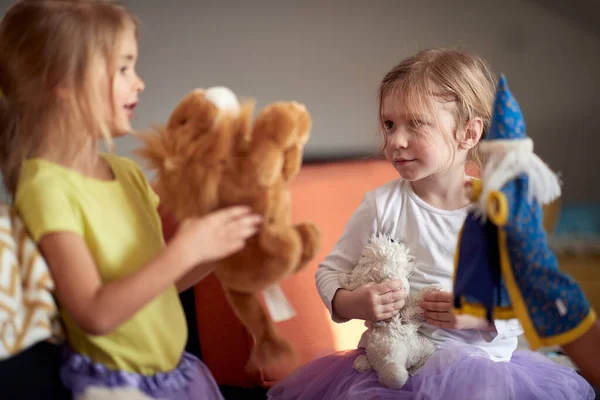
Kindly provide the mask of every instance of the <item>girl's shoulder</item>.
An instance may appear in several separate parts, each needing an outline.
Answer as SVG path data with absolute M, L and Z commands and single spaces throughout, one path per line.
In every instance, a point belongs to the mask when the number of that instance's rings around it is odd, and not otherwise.
M 365 205 L 372 210 L 371 212 L 380 223 L 389 219 L 396 219 L 405 202 L 408 195 L 407 186 L 408 182 L 401 178 L 399 178 L 388 182 L 366 193 L 364 200 Z
M 127 190 L 133 190 L 141 194 L 146 197 L 148 197 L 153 207 L 157 207 L 159 202 L 158 197 L 152 188 L 144 172 L 137 162 L 130 158 L 107 153 L 101 155 L 109 164 L 114 173 L 122 184 L 124 184 Z
M 384 200 L 387 201 L 391 201 L 400 197 L 408 193 L 407 188 L 407 184 L 408 182 L 401 178 L 399 178 L 388 182 L 368 192 L 367 191 L 367 196 L 371 197 L 377 202 Z
M 133 159 L 126 157 L 110 153 L 103 153 L 102 156 L 109 164 L 115 173 L 122 172 L 135 175 L 144 174 L 141 168 Z
M 21 167 L 19 179 L 15 195 L 15 203 L 22 197 L 38 197 L 45 198 L 53 194 L 59 194 L 66 195 L 71 191 L 73 175 L 69 169 L 54 163 L 41 159 L 29 159 L 24 162 Z
M 108 153 L 105 153 L 101 155 L 108 163 L 118 179 L 127 183 L 128 184 L 132 184 L 140 188 L 145 190 L 149 184 L 145 174 L 139 165 L 134 160 L 130 158 Z

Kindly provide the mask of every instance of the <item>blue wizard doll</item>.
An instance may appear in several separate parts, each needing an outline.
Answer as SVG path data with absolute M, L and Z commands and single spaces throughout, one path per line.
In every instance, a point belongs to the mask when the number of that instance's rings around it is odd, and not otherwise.
M 488 320 L 518 318 L 524 330 L 526 338 L 532 350 L 545 346 L 561 345 L 572 341 L 584 333 L 594 322 L 595 314 L 576 282 L 559 271 L 557 259 L 549 247 L 543 221 L 541 205 L 551 202 L 560 196 L 560 183 L 558 178 L 533 151 L 533 140 L 526 135 L 524 120 L 518 104 L 510 92 L 504 77 L 500 75 L 490 130 L 479 146 L 486 160 L 480 181 L 473 181 L 471 195 L 473 204 L 462 229 L 455 257 L 454 298 L 454 311 L 484 318 Z

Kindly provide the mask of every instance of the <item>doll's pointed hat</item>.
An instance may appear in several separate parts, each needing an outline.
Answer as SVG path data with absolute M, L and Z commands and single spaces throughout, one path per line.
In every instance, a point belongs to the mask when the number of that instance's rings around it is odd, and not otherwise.
M 488 134 L 481 140 L 481 149 L 484 151 L 509 151 L 513 150 L 524 151 L 533 151 L 533 141 L 527 136 L 524 118 L 518 103 L 509 89 L 505 76 L 501 73 L 497 86 L 492 118 L 490 128 Z

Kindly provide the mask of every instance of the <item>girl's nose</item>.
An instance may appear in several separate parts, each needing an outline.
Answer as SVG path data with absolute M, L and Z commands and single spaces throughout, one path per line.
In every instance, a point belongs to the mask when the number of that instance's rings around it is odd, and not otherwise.
M 137 77 L 137 81 L 135 86 L 135 90 L 138 92 L 140 92 L 144 91 L 145 87 L 145 84 L 143 80 L 139 77 Z
M 408 135 L 407 133 L 402 131 L 403 130 L 398 130 L 391 136 L 390 141 L 390 145 L 394 148 L 407 148 L 408 146 Z

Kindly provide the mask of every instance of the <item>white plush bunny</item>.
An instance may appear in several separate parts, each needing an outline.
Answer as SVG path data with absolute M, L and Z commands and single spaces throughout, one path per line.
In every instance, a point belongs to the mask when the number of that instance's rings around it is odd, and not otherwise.
M 432 285 L 422 289 L 417 295 L 407 296 L 405 305 L 399 314 L 387 320 L 372 323 L 366 347 L 366 355 L 359 355 L 354 362 L 355 369 L 362 372 L 367 371 L 372 368 L 376 371 L 381 384 L 390 388 L 400 388 L 407 382 L 409 372 L 413 373 L 422 366 L 434 350 L 434 345 L 429 339 L 417 332 L 421 324 L 423 311 L 419 305 L 425 292 L 442 290 L 437 286 Z M 358 264 L 350 274 L 342 274 L 339 279 L 343 289 L 352 290 L 371 282 L 379 283 L 392 280 L 401 280 L 406 294 L 410 293 L 410 286 L 408 280 L 414 266 L 413 258 L 406 246 L 384 235 L 373 235 L 363 250 Z

